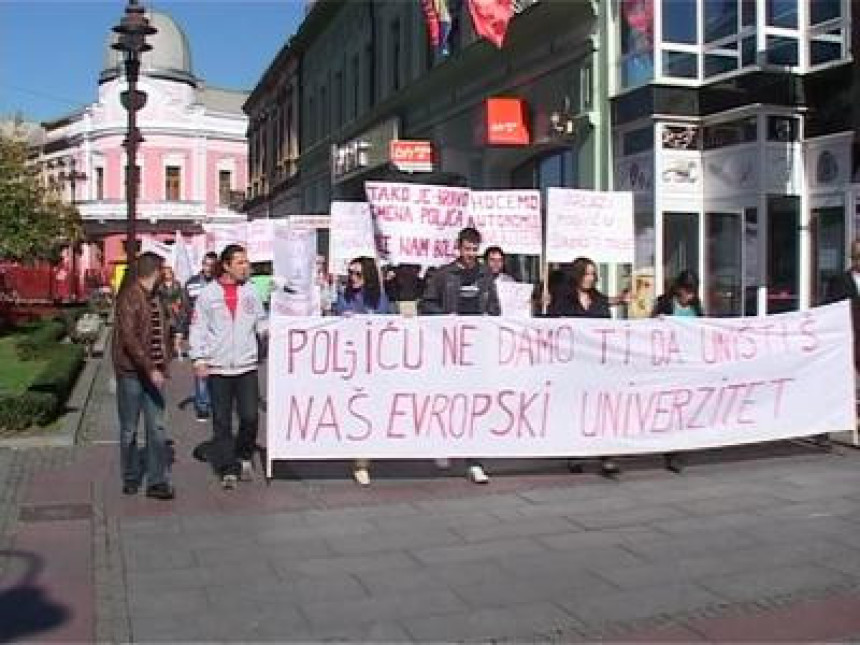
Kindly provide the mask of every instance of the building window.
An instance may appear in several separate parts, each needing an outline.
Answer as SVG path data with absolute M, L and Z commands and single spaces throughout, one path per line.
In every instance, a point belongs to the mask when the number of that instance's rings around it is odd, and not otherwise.
M 622 136 L 622 156 L 628 156 L 651 150 L 654 144 L 654 136 L 653 127 L 647 127 L 626 133 Z
M 733 316 L 742 314 L 742 249 L 743 237 L 741 213 L 707 213 L 706 217 L 707 229 L 706 237 L 707 243 L 705 299 L 708 316 Z
M 649 82 L 653 77 L 653 52 L 654 48 L 653 15 L 653 0 L 621 0 L 621 31 L 620 35 L 621 57 L 619 68 L 619 77 L 620 85 L 625 88 L 632 87 Z
M 799 128 L 798 119 L 793 117 L 777 116 L 767 116 L 767 140 L 773 142 L 784 142 L 784 143 L 797 141 Z
M 797 29 L 798 25 L 798 0 L 765 0 L 765 19 L 768 26 L 791 29 Z
M 698 58 L 697 54 L 684 52 L 672 51 L 662 51 L 662 71 L 664 76 L 695 79 L 698 75 Z
M 218 178 L 219 192 L 219 206 L 228 206 L 230 202 L 230 198 L 232 187 L 232 173 L 228 170 L 220 170 Z
M 181 181 L 180 183 L 181 169 L 177 166 L 167 166 L 165 170 L 165 195 L 167 201 L 180 201 L 181 197 Z
M 391 69 L 391 88 L 392 92 L 397 92 L 401 86 L 401 23 L 399 17 L 391 24 L 391 57 L 390 61 Z
M 756 141 L 757 137 L 757 117 L 749 117 L 748 118 L 706 126 L 704 130 L 703 146 L 705 150 L 709 150 Z
M 705 42 L 712 42 L 729 36 L 736 35 L 738 31 L 738 0 L 704 0 L 704 16 Z
M 819 65 L 843 59 L 842 32 L 841 28 L 821 34 L 817 34 L 811 37 L 810 44 L 810 65 Z
M 680 272 L 686 270 L 692 270 L 699 274 L 699 217 L 697 213 L 687 213 L 665 212 L 663 216 L 663 269 L 664 291 L 669 289 L 670 285 Z
M 796 66 L 798 63 L 798 42 L 796 38 L 785 37 L 781 36 L 767 36 L 766 41 L 766 58 L 768 63 L 776 65 L 787 66 Z
M 96 167 L 96 199 L 100 201 L 104 199 L 104 167 Z
M 811 0 L 810 5 L 810 24 L 815 25 L 819 24 L 823 22 L 841 17 L 841 0 Z
M 662 36 L 663 42 L 683 44 L 697 44 L 697 0 L 662 0 Z

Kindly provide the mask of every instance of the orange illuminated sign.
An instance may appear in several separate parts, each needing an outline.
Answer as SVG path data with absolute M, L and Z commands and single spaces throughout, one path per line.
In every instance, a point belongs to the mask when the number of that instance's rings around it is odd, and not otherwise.
M 487 98 L 487 143 L 495 145 L 528 145 L 531 140 L 526 118 L 527 106 L 521 98 Z
M 406 172 L 432 172 L 434 164 L 434 151 L 431 141 L 411 140 L 394 140 L 390 142 L 389 155 L 391 163 L 400 170 Z

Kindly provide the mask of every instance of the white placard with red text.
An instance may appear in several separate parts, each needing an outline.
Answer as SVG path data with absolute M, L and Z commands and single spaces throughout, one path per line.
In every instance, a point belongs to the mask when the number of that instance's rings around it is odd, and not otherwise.
M 365 202 L 337 202 L 331 202 L 330 233 L 329 272 L 334 275 L 346 275 L 348 265 L 351 260 L 358 257 L 376 257 L 376 252 L 374 238 L 374 230 L 369 205 Z
M 378 254 L 379 258 L 392 264 L 418 264 L 426 267 L 446 264 L 457 257 L 456 236 L 461 229 L 471 225 L 469 210 L 470 190 L 466 188 L 413 184 L 378 182 L 365 182 L 365 190 L 374 222 Z
M 248 222 L 247 227 L 247 246 L 248 258 L 250 262 L 273 262 L 273 257 L 274 221 L 269 219 L 261 219 Z
M 573 261 L 576 257 L 585 256 L 598 263 L 634 263 L 633 194 L 629 192 L 609 192 L 556 188 L 549 188 L 547 196 L 547 216 L 546 261 L 564 263 Z
M 238 244 L 243 246 L 247 246 L 248 236 L 248 222 L 239 222 L 230 224 L 206 224 L 203 226 L 206 237 L 206 250 L 220 254 L 228 244 Z
M 374 316 L 308 319 L 273 316 L 268 387 L 268 454 L 271 459 L 594 456 L 668 452 L 774 440 L 851 429 L 855 425 L 852 337 L 848 302 L 806 311 L 749 319 L 674 318 L 621 321 L 586 319 L 535 319 L 527 321 L 503 318 L 440 316 L 417 318 Z
M 482 236 L 482 247 L 500 246 L 506 254 L 541 255 L 542 249 L 541 192 L 535 190 L 500 190 L 498 191 L 470 191 L 470 209 L 471 225 L 478 229 Z

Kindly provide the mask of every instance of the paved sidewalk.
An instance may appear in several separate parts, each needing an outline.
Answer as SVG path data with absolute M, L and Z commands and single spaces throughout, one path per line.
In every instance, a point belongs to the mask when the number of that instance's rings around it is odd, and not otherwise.
M 619 481 L 602 480 L 593 471 L 571 476 L 561 460 L 489 462 L 495 477 L 489 487 L 472 486 L 459 476 L 441 476 L 428 464 L 379 464 L 373 486 L 363 491 L 350 482 L 347 463 L 290 465 L 270 487 L 260 480 L 223 492 L 206 468 L 190 459 L 190 448 L 209 431 L 174 404 L 191 388 L 188 364 L 178 365 L 171 386 L 171 429 L 178 445 L 174 476 L 179 498 L 169 503 L 121 495 L 114 438 L 114 402 L 106 372 L 97 383 L 84 420 L 88 446 L 55 453 L 0 452 L 4 544 L 26 555 L 9 557 L 0 591 L 0 639 L 143 641 L 489 641 L 649 640 L 653 641 L 844 640 L 860 634 L 860 500 L 860 453 L 843 448 L 831 453 L 791 443 L 696 454 L 682 477 L 666 473 L 655 459 L 629 460 Z M 41 565 L 21 585 L 27 562 Z

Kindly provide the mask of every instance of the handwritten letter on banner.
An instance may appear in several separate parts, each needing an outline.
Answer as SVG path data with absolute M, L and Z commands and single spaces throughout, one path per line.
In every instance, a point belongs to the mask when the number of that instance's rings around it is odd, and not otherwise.
M 807 311 L 746 319 L 700 319 L 674 318 L 633 321 L 538 319 L 528 321 L 487 317 L 446 317 L 404 318 L 376 316 L 339 319 L 273 318 L 268 389 L 268 452 L 271 459 L 589 456 L 663 452 L 774 440 L 853 428 L 855 421 L 851 329 L 847 302 Z
M 547 198 L 547 238 L 546 261 L 551 262 L 572 262 L 577 256 L 586 256 L 599 263 L 633 263 L 634 255 L 633 197 L 630 192 L 607 192 L 554 188 L 549 188 Z
M 456 236 L 463 227 L 473 226 L 481 232 L 484 246 L 499 245 L 507 252 L 539 255 L 541 251 L 540 195 L 538 191 L 471 191 L 465 188 L 400 183 L 366 182 L 365 187 L 376 232 L 376 242 L 380 257 L 394 264 L 419 264 L 423 266 L 437 266 L 451 261 L 457 257 Z

